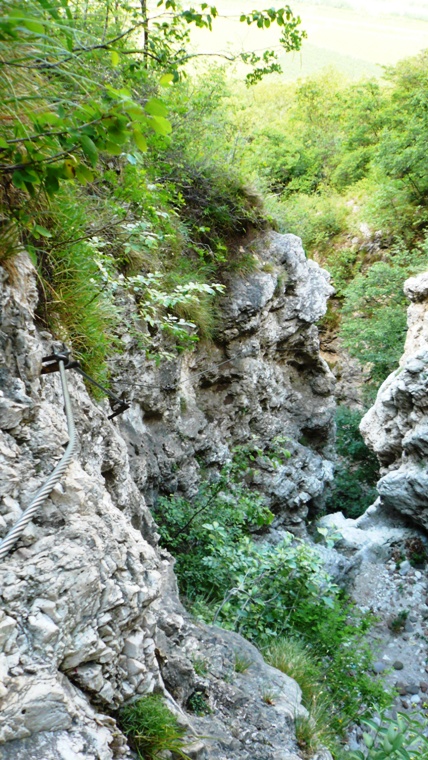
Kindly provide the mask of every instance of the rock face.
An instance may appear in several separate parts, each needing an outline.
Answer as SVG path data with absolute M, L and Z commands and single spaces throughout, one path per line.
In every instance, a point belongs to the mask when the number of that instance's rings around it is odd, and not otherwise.
M 332 479 L 333 393 L 334 380 L 325 361 L 320 358 L 318 332 L 314 323 L 324 315 L 328 296 L 332 293 L 328 274 L 314 262 L 306 260 L 299 237 L 269 232 L 252 248 L 261 265 L 249 275 L 230 278 L 221 307 L 221 324 L 214 343 L 202 347 L 179 362 L 169 362 L 167 367 L 147 367 L 141 354 L 131 348 L 121 362 L 121 377 L 116 374 L 115 391 L 131 394 L 133 408 L 122 418 L 121 431 L 129 443 L 133 476 L 150 504 L 154 493 L 182 491 L 189 494 L 195 491 L 199 478 L 199 460 L 209 467 L 220 467 L 231 455 L 232 447 L 255 441 L 263 450 L 280 437 L 292 454 L 288 463 L 275 469 L 260 466 L 257 485 L 265 492 L 271 509 L 277 516 L 277 524 L 303 535 L 308 511 L 314 514 L 322 507 L 325 488 Z
M 158 492 L 195 492 L 201 459 L 208 468 L 222 466 L 234 444 L 256 439 L 265 446 L 280 434 L 293 454 L 289 465 L 260 472 L 260 483 L 280 524 L 302 533 L 308 508 L 317 509 L 333 466 L 327 458 L 332 430 L 331 374 L 319 355 L 315 321 L 322 316 L 330 289 L 327 273 L 306 260 L 298 238 L 271 233 L 257 244 L 255 253 L 266 264 L 246 277 L 232 277 L 222 305 L 223 321 L 215 345 L 203 346 L 190 356 L 159 366 L 148 365 L 132 344 L 122 357 L 113 387 L 131 391 L 132 405 L 122 419 L 109 423 L 107 402 L 93 403 L 80 377 L 69 371 L 68 380 L 78 435 L 78 448 L 71 465 L 13 551 L 0 564 L 0 758 L 4 760 L 111 760 L 132 755 L 111 714 L 127 699 L 157 690 L 166 694 L 175 710 L 183 710 L 194 692 L 204 693 L 215 712 L 212 717 L 193 719 L 193 732 L 214 737 L 208 742 L 195 741 L 188 753 L 194 758 L 288 760 L 296 749 L 291 723 L 300 709 L 300 691 L 294 682 L 266 665 L 258 653 L 238 636 L 193 623 L 180 605 L 171 572 L 171 558 L 157 547 L 156 529 L 145 502 L 151 503 Z M 33 314 L 37 297 L 33 267 L 23 254 L 16 263 L 13 285 L 0 268 L 0 537 L 6 534 L 62 455 L 68 435 L 58 374 L 40 377 L 41 358 L 52 351 L 51 335 L 36 331 Z M 251 667 L 245 677 L 232 673 L 234 652 L 250 648 Z M 203 651 L 207 674 L 198 677 L 195 663 Z M 273 683 L 273 705 L 262 698 Z
M 360 429 L 366 442 L 376 453 L 382 466 L 378 489 L 382 504 L 389 508 L 397 510 L 424 527 L 428 528 L 428 474 L 426 468 L 426 459 L 428 451 L 428 273 L 406 280 L 405 291 L 411 302 L 408 312 L 408 332 L 403 356 L 399 368 L 388 377 L 379 390 L 375 404 L 362 420 Z

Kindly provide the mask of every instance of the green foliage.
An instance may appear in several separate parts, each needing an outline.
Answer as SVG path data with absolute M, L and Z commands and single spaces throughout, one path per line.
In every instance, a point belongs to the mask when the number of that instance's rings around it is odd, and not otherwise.
M 228 546 L 234 547 L 253 530 L 262 528 L 273 520 L 273 516 L 267 508 L 261 495 L 253 492 L 241 481 L 237 466 L 231 463 L 223 468 L 216 480 L 203 482 L 195 498 L 190 501 L 179 495 L 159 498 L 154 510 L 154 516 L 159 526 L 159 530 L 163 543 L 176 558 L 175 570 L 179 579 L 181 591 L 190 600 L 195 600 L 200 596 L 210 599 L 218 599 L 228 582 L 228 571 L 226 567 L 211 567 L 208 558 L 217 552 L 217 532 L 227 535 Z
M 127 20 L 123 15 L 115 20 L 115 32 L 109 40 L 105 40 L 105 31 L 97 19 L 97 11 L 108 12 L 108 3 L 94 3 L 91 19 L 76 3 L 59 2 L 45 3 L 39 0 L 15 1 L 5 5 L 0 24 L 0 48 L 6 75 L 2 80 L 2 97 L 8 118 L 2 122 L 1 169 L 14 187 L 34 196 L 41 191 L 53 196 L 63 181 L 76 180 L 84 185 L 93 181 L 100 154 L 120 155 L 131 144 L 139 150 L 146 150 L 145 133 L 168 134 L 172 128 L 166 117 L 166 109 L 160 99 L 148 97 L 147 78 L 144 73 L 139 77 L 140 83 L 146 80 L 142 98 L 137 95 L 136 82 L 127 76 L 127 87 L 122 86 L 119 73 L 115 71 L 119 55 L 113 46 Z M 119 47 L 121 54 L 127 55 L 124 41 L 130 33 L 122 35 Z
M 399 634 L 404 630 L 407 619 L 409 614 L 409 610 L 401 610 L 395 617 L 390 620 L 389 626 L 390 630 L 395 634 Z
M 172 752 L 184 760 L 189 759 L 182 748 L 184 746 L 183 737 L 185 730 L 178 722 L 176 717 L 168 708 L 160 695 L 152 694 L 125 706 L 120 710 L 119 721 L 121 729 L 129 739 L 132 747 L 137 753 L 138 757 L 142 760 L 152 760 L 163 757 L 165 752 Z
M 238 172 L 225 171 L 212 149 L 210 162 L 201 162 L 202 137 L 222 98 L 208 95 L 210 85 L 201 80 L 199 87 L 183 81 L 192 25 L 211 29 L 217 9 L 204 3 L 188 10 L 175 0 L 161 0 L 153 15 L 145 2 L 135 6 L 98 0 L 84 4 L 71 0 L 0 0 L 0 54 L 2 61 L 0 93 L 4 110 L 0 125 L 0 199 L 2 204 L 1 261 L 9 260 L 25 245 L 39 268 L 41 298 L 40 317 L 55 334 L 69 342 L 87 370 L 105 381 L 107 360 L 123 313 L 117 305 L 125 289 L 138 303 L 139 313 L 128 329 L 150 356 L 169 356 L 194 344 L 198 334 L 209 338 L 215 328 L 216 314 L 212 298 L 221 289 L 212 280 L 219 269 L 255 267 L 254 259 L 240 254 L 241 237 L 264 222 L 259 201 L 246 189 Z M 242 19 L 246 24 L 265 27 L 277 24 L 284 49 L 298 48 L 302 37 L 297 16 L 287 7 L 253 12 Z M 259 58 L 251 55 L 247 61 L 256 79 L 276 63 L 273 51 Z M 198 124 L 199 144 L 192 127 Z
M 402 347 L 405 330 L 405 299 L 401 289 L 404 279 L 428 264 L 421 247 L 428 221 L 426 199 L 428 192 L 426 143 L 428 131 L 426 104 L 428 88 L 426 52 L 386 70 L 383 83 L 376 80 L 348 82 L 330 70 L 294 84 L 278 84 L 269 90 L 261 84 L 250 99 L 239 90 L 239 102 L 232 101 L 230 117 L 242 136 L 237 151 L 242 166 L 257 188 L 268 195 L 266 204 L 281 231 L 294 233 L 302 237 L 306 250 L 331 271 L 338 301 L 334 319 L 323 325 L 334 330 L 343 315 L 343 337 L 349 350 L 370 372 L 367 401 L 371 399 L 376 388 L 396 366 Z
M 373 658 L 364 636 L 370 624 L 369 617 L 361 615 L 341 593 L 323 568 L 323 561 L 314 548 L 288 534 L 276 546 L 254 538 L 254 533 L 267 525 L 272 517 L 264 505 L 262 497 L 244 483 L 254 466 L 264 466 L 275 468 L 279 464 L 274 453 L 268 457 L 255 440 L 252 446 L 238 449 L 232 462 L 214 479 L 202 483 L 198 494 L 191 501 L 177 495 L 159 500 L 155 513 L 163 543 L 176 557 L 176 570 L 181 591 L 192 605 L 194 612 L 204 618 L 238 631 L 259 645 L 270 645 L 280 636 L 300 637 L 310 649 L 316 673 L 322 673 L 324 694 L 331 694 L 335 707 L 331 719 L 334 730 L 339 731 L 375 706 L 389 704 L 390 697 L 381 684 L 372 680 L 368 674 Z
M 366 446 L 359 431 L 359 424 L 362 417 L 361 413 L 343 406 L 338 406 L 336 413 L 336 449 L 338 458 L 335 470 L 335 477 L 332 492 L 326 502 L 326 512 L 331 513 L 341 511 L 346 517 L 355 518 L 359 516 L 373 503 L 377 496 L 376 483 L 379 477 L 377 458 Z
M 383 260 L 372 265 L 365 274 L 359 273 L 344 291 L 345 301 L 342 310 L 342 324 L 341 333 L 345 344 L 351 355 L 356 357 L 363 365 L 370 365 L 370 373 L 371 389 L 376 388 L 396 367 L 402 352 L 407 326 L 406 317 L 407 300 L 403 292 L 403 285 L 406 278 L 418 271 L 422 271 L 428 265 L 428 247 L 426 242 L 411 251 L 402 246 L 395 246 Z
M 203 716 L 212 713 L 212 711 L 207 701 L 206 696 L 204 692 L 200 690 L 196 690 L 187 700 L 186 706 L 190 711 L 199 716 Z
M 426 735 L 428 725 L 428 721 L 418 713 L 409 714 L 399 713 L 395 719 L 388 717 L 384 714 L 380 714 L 376 719 L 363 720 L 364 725 L 369 729 L 363 735 L 365 750 L 354 751 L 345 753 L 345 760 L 425 760 L 428 755 L 428 739 Z
M 331 239 L 346 229 L 348 213 L 344 201 L 337 195 L 324 193 L 317 195 L 309 195 L 304 192 L 294 195 L 281 205 L 281 218 L 280 225 L 282 230 L 295 234 L 302 238 L 305 248 L 309 250 L 324 250 L 328 249 Z

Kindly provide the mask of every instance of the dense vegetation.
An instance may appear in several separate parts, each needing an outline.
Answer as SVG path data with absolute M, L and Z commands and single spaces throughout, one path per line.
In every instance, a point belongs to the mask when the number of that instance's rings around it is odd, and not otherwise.
M 379 479 L 379 466 L 375 454 L 368 449 L 359 431 L 359 424 L 362 418 L 362 414 L 345 406 L 339 405 L 336 412 L 336 451 L 337 457 L 334 482 L 326 503 L 326 512 L 333 513 L 341 511 L 346 517 L 356 518 L 363 514 L 368 507 L 373 504 L 377 497 L 376 484 Z
M 368 675 L 373 659 L 364 637 L 371 624 L 371 616 L 361 614 L 333 582 L 323 568 L 323 562 L 316 549 L 286 533 L 281 543 L 273 544 L 263 542 L 263 533 L 274 517 L 264 505 L 263 495 L 247 484 L 249 472 L 264 461 L 278 467 L 289 455 L 280 439 L 269 448 L 260 448 L 256 442 L 247 448 L 237 448 L 231 462 L 215 477 L 204 481 L 197 495 L 190 501 L 178 495 L 159 499 L 155 513 L 163 543 L 177 559 L 175 568 L 182 594 L 196 615 L 240 632 L 261 647 L 277 646 L 275 660 L 278 656 L 278 641 L 282 653 L 286 642 L 302 642 L 307 648 L 307 659 L 313 664 L 311 683 L 316 681 L 318 691 L 323 694 L 323 716 L 330 726 L 330 737 L 344 732 L 349 723 L 368 714 L 375 707 L 388 705 L 391 697 L 380 681 L 375 681 Z M 308 698 L 306 707 L 315 709 L 312 698 Z
M 209 284 L 221 278 L 221 268 L 237 266 L 240 258 L 237 241 L 250 227 L 262 225 L 263 217 L 256 201 L 245 189 L 235 171 L 224 172 L 220 161 L 201 158 L 197 132 L 206 129 L 219 101 L 212 93 L 214 83 L 194 95 L 190 83 L 183 81 L 183 66 L 189 58 L 189 28 L 193 26 L 210 28 L 218 12 L 204 2 L 198 9 L 185 9 L 175 0 L 161 0 L 150 19 L 146 3 L 125 4 L 103 0 L 89 0 L 85 3 L 62 0 L 16 0 L 0 3 L 1 98 L 4 109 L 0 123 L 1 261 L 9 261 L 24 243 L 39 271 L 41 300 L 38 317 L 59 336 L 67 340 L 92 374 L 105 375 L 106 359 L 112 350 L 123 311 L 115 294 L 127 292 L 139 303 L 138 326 L 131 329 L 142 348 L 155 355 L 159 352 L 160 336 L 168 336 L 170 350 L 180 350 L 194 341 L 197 332 L 208 335 L 214 326 L 209 306 L 216 289 Z M 301 41 L 299 21 L 288 7 L 242 15 L 241 22 L 263 28 L 277 24 L 283 49 L 298 49 Z M 279 70 L 273 50 L 240 58 L 249 68 L 249 81 L 256 81 L 266 72 Z
M 406 327 L 405 314 L 406 302 L 401 286 L 407 277 L 427 267 L 428 252 L 426 243 L 428 172 L 425 144 L 428 125 L 425 105 L 428 87 L 428 54 L 424 53 L 385 71 L 384 81 L 372 80 L 350 83 L 332 70 L 290 86 L 277 83 L 268 89 L 263 83 L 246 96 L 242 91 L 234 102 L 230 117 L 239 131 L 241 167 L 265 196 L 266 206 L 277 219 L 280 229 L 302 236 L 307 252 L 331 271 L 340 310 L 332 306 L 323 329 L 337 329 L 340 320 L 343 340 L 349 351 L 366 367 L 371 398 L 378 385 L 396 365 L 402 350 Z

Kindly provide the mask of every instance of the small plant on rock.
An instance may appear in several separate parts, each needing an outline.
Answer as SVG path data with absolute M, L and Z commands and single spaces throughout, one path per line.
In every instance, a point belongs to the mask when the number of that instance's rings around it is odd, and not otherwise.
M 244 655 L 238 654 L 240 653 L 235 653 L 234 665 L 234 669 L 236 673 L 245 673 L 249 669 L 252 664 L 252 660 Z
M 212 711 L 207 701 L 207 698 L 204 692 L 200 690 L 196 690 L 189 698 L 187 702 L 187 708 L 197 716 L 202 716 L 210 714 Z
M 421 538 L 417 537 L 413 537 L 406 540 L 405 544 L 406 554 L 408 559 L 412 566 L 423 566 L 427 561 L 428 556 L 427 553 L 427 549 L 424 543 Z
M 401 633 L 404 629 L 408 615 L 409 614 L 407 610 L 401 610 L 396 617 L 392 618 L 389 623 L 389 627 L 393 634 L 397 634 Z
M 120 727 L 129 740 L 131 746 L 135 751 L 140 760 L 153 760 L 164 757 L 164 752 L 168 751 L 185 760 L 189 760 L 188 756 L 183 750 L 183 736 L 186 730 L 179 724 L 175 715 L 168 709 L 161 695 L 152 694 L 123 707 L 120 713 L 119 722 Z

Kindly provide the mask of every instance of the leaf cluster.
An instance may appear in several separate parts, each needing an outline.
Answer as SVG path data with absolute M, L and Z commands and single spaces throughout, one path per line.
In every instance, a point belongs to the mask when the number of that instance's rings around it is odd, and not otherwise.
M 363 738 L 366 749 L 345 753 L 346 760 L 424 760 L 428 753 L 428 739 L 426 734 L 428 721 L 419 714 L 411 714 L 399 713 L 395 719 L 388 717 L 384 714 L 379 715 L 376 720 L 367 719 L 362 722 L 369 730 L 363 733 Z

